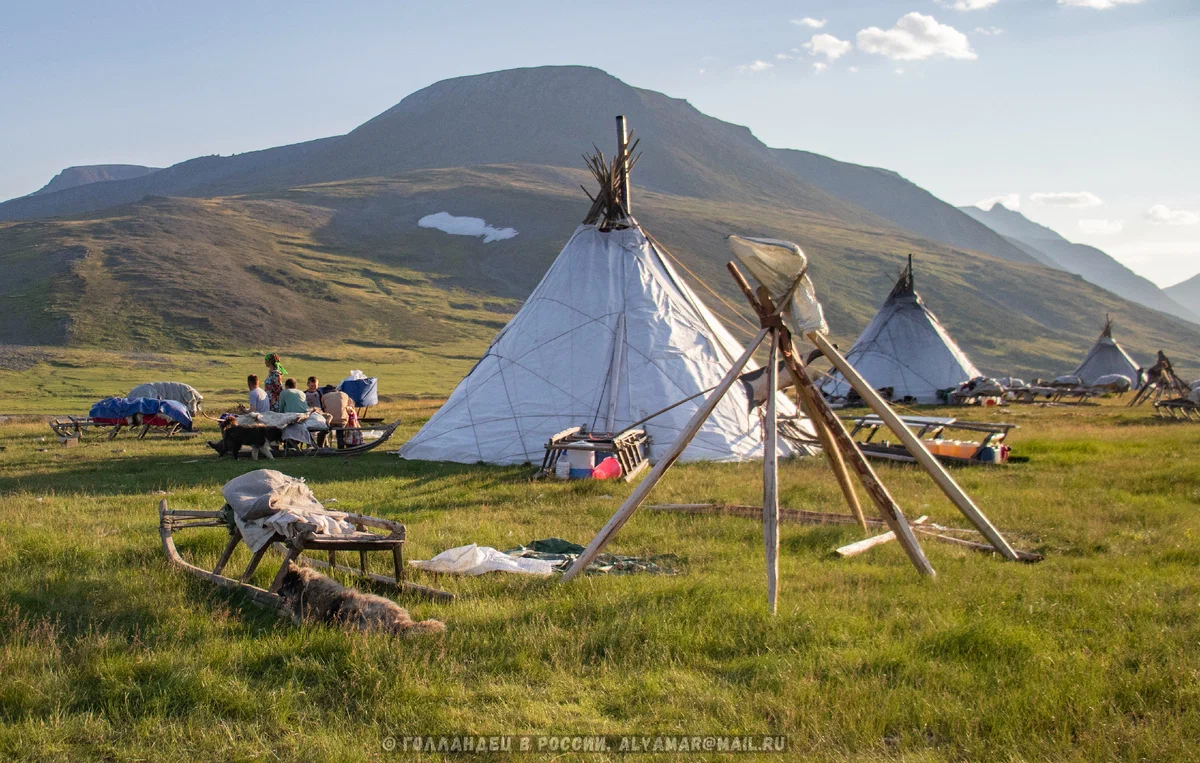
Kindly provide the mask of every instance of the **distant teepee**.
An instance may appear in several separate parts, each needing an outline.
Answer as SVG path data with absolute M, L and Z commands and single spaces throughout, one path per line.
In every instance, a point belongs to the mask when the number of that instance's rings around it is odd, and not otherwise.
M 893 400 L 914 399 L 917 403 L 930 404 L 940 402 L 937 392 L 954 387 L 981 374 L 925 304 L 914 287 L 912 258 L 910 254 L 908 264 L 881 308 L 846 354 L 846 358 L 874 389 L 891 388 Z M 850 390 L 850 385 L 836 372 L 821 388 L 830 397 L 845 396 Z
M 1116 374 L 1127 376 L 1135 389 L 1140 386 L 1142 378 L 1142 370 L 1112 337 L 1113 320 L 1107 315 L 1102 333 L 1081 364 L 1074 373 L 1086 385 L 1094 384 L 1101 376 Z
M 629 213 L 628 167 L 635 161 L 620 118 L 621 148 L 610 166 L 598 152 L 587 163 L 601 185 L 588 213 L 523 306 L 441 408 L 399 452 L 406 459 L 509 464 L 541 461 L 548 438 L 566 429 L 582 425 L 586 431 L 616 433 L 636 424 L 649 434 L 651 461 L 668 448 L 704 401 L 704 392 L 716 386 L 744 350 L 672 268 L 663 252 Z M 751 404 L 741 384 L 724 396 L 682 455 L 683 460 L 736 461 L 762 457 L 762 412 Z M 783 415 L 797 413 L 794 405 L 780 392 L 776 402 Z M 808 451 L 802 443 L 779 442 L 783 455 Z M 802 421 L 802 435 L 814 436 L 808 421 Z

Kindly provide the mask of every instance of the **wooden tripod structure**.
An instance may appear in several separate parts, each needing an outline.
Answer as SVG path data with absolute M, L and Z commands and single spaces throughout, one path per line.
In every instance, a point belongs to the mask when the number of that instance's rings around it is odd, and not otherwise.
M 807 374 L 782 315 L 804 275 L 802 271 L 777 306 L 765 285 L 753 290 L 732 260 L 727 267 L 760 320 L 760 331 L 705 400 L 666 453 L 661 456 L 647 477 L 639 484 L 561 578 L 566 583 L 582 573 L 647 498 L 653 488 L 677 460 L 762 343 L 769 341 L 768 389 L 773 390 L 766 404 L 763 470 L 763 520 L 767 575 L 767 600 L 772 613 L 777 612 L 779 537 L 777 395 L 780 360 L 798 390 L 803 410 L 813 424 L 825 454 L 849 506 L 865 532 L 868 527 L 846 465 L 853 471 L 879 512 L 920 574 L 932 577 L 936 574 L 919 544 L 911 526 L 842 423 Z M 821 333 L 815 331 L 805 335 L 834 366 L 894 433 L 940 488 L 1001 555 L 1010 560 L 1018 560 L 1018 554 L 883 399 Z

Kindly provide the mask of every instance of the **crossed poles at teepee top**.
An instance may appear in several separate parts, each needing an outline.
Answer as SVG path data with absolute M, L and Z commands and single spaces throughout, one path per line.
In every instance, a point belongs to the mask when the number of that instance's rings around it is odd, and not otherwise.
M 804 411 L 812 423 L 850 509 L 866 532 L 866 521 L 847 469 L 848 463 L 919 573 L 928 576 L 936 575 L 904 515 L 832 409 L 806 373 L 781 314 L 804 275 L 802 271 L 777 306 L 766 286 L 753 290 L 733 261 L 726 266 L 760 319 L 760 331 L 691 418 L 675 441 L 561 578 L 565 583 L 582 573 L 645 500 L 652 489 L 678 459 L 764 340 L 769 340 L 768 388 L 770 392 L 766 405 L 763 470 L 763 519 L 767 569 L 767 603 L 773 614 L 777 609 L 779 518 L 777 473 L 778 441 L 776 405 L 780 356 L 796 387 Z M 945 494 L 1005 558 L 1016 561 L 1018 555 L 936 459 L 887 404 L 823 335 L 815 331 L 805 334 L 894 433 Z

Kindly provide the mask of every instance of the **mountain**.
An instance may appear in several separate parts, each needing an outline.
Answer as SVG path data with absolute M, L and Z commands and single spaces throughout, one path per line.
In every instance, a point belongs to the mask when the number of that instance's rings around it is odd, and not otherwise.
M 205 197 L 276 190 L 316 183 L 395 174 L 420 169 L 501 164 L 531 164 L 577 168 L 582 152 L 594 145 L 606 147 L 614 144 L 614 114 L 626 114 L 644 146 L 654 145 L 638 165 L 639 185 L 651 190 L 706 199 L 759 199 L 779 201 L 816 213 L 849 218 L 863 211 L 824 192 L 774 161 L 771 151 L 746 129 L 706 116 L 685 101 L 633 87 L 595 68 L 569 66 L 510 70 L 442 81 L 412 94 L 392 108 L 345 135 L 227 157 L 212 156 L 193 159 L 143 177 L 11 200 L 0 205 L 0 220 L 32 219 L 90 211 L 136 201 L 147 195 Z
M 615 142 L 613 115 L 626 113 L 645 151 L 633 172 L 633 213 L 676 258 L 684 276 L 734 328 L 745 326 L 744 300 L 725 272 L 727 233 L 794 239 L 809 255 L 813 277 L 837 339 L 849 343 L 874 314 L 909 252 L 920 262 L 923 295 L 979 367 L 991 374 L 1047 375 L 1072 369 L 1095 339 L 1095 315 L 1110 312 L 1126 327 L 1121 342 L 1141 360 L 1163 347 L 1179 367 L 1200 368 L 1200 328 L 1125 301 L 1069 273 L 932 239 L 911 229 L 923 214 L 940 215 L 947 231 L 958 213 L 896 175 L 831 161 L 820 172 L 760 143 L 747 129 L 707 117 L 682 100 L 627 85 L 593 68 L 548 66 L 447 80 L 419 91 L 347 135 L 233 156 L 197 158 L 138 178 L 95 183 L 5 202 L 0 210 L 0 266 L 11 277 L 0 280 L 0 343 L 148 349 L 373 344 L 474 355 L 535 286 L 589 206 L 579 186 L 594 186 L 579 157 L 594 143 L 607 151 Z M 873 210 L 833 193 L 839 173 L 865 171 L 867 183 L 896 179 L 894 190 L 912 198 L 908 218 L 860 195 Z M 512 228 L 505 238 L 450 234 L 425 218 L 473 217 L 448 230 Z M 963 215 L 956 229 L 1000 253 L 1001 243 Z
M 105 165 L 90 165 L 69 167 L 61 171 L 44 186 L 31 194 L 33 196 L 46 194 L 92 183 L 117 180 L 123 180 L 141 177 L 156 171 L 160 168 L 123 164 L 107 164 Z
M 924 238 L 957 247 L 981 252 L 1018 263 L 1046 263 L 1005 239 L 990 228 L 892 171 L 843 162 L 810 152 L 786 149 L 772 149 L 778 162 L 796 172 L 800 177 L 833 195 L 851 202 Z
M 1138 275 L 1101 250 L 1087 245 L 1072 243 L 1050 228 L 1033 222 L 1020 213 L 997 203 L 989 211 L 972 206 L 959 209 L 1001 235 L 1022 246 L 1030 253 L 1037 252 L 1063 270 L 1080 275 L 1086 280 L 1134 302 L 1200 325 L 1200 313 L 1190 310 L 1152 282 Z
M 1194 313 L 1200 314 L 1200 273 L 1189 279 L 1164 289 L 1165 292 L 1177 302 Z

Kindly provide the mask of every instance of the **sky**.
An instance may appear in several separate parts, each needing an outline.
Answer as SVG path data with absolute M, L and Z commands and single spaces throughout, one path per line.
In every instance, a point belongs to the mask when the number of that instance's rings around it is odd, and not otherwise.
M 952 204 L 965 205 L 998 199 L 1075 241 L 1099 247 L 1163 287 L 1200 273 L 1200 6 L 1198 0 L 780 0 L 741 3 L 668 0 L 657 2 L 352 2 L 43 2 L 6 5 L 0 27 L 0 200 L 30 193 L 66 166 L 106 162 L 165 166 L 200 155 L 236 153 L 346 132 L 420 88 L 442 79 L 519 66 L 582 64 L 601 67 L 630 84 L 685 98 L 706 114 L 746 126 L 770 146 L 802 149 L 894 170 Z

